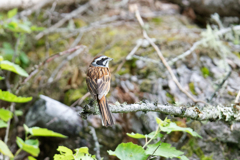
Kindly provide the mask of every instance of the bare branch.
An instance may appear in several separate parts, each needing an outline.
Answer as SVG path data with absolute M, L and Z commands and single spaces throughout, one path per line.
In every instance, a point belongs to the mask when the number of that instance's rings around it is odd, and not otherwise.
M 88 1 L 87 3 L 81 6 L 75 10 L 71 12 L 71 13 L 66 16 L 61 20 L 49 28 L 45 30 L 42 32 L 41 32 L 35 37 L 37 40 L 41 38 L 45 35 L 52 31 L 53 31 L 61 26 L 67 21 L 80 14 L 85 11 L 89 8 L 90 4 Z
M 144 29 L 144 23 L 142 19 L 139 11 L 137 5 L 133 5 L 132 8 L 133 11 L 135 11 L 135 15 L 139 23 L 143 29 L 143 33 L 144 39 L 145 37 L 156 51 L 163 63 L 165 67 L 166 67 L 170 74 L 173 80 L 180 90 L 188 96 L 192 101 L 207 104 L 207 103 L 201 100 L 196 99 L 189 93 L 184 89 L 178 81 L 173 72 L 171 68 L 165 59 L 161 52 L 159 48 L 148 35 L 146 31 Z
M 37 65 L 34 66 L 29 73 L 29 76 L 21 81 L 19 81 L 19 82 L 16 86 L 16 92 L 14 93 L 18 94 L 19 91 L 22 86 L 30 79 L 38 72 L 40 67 L 41 67 L 47 63 L 48 63 L 57 58 L 63 55 L 68 54 L 80 49 L 84 49 L 83 50 L 87 48 L 87 47 L 83 45 L 78 45 L 80 46 L 77 46 L 73 48 L 71 48 L 67 50 L 53 55 L 47 58 L 42 62 L 41 62 Z

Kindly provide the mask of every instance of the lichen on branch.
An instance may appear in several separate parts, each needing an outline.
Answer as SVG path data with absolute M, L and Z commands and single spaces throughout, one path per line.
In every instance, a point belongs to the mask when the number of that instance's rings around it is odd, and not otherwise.
M 236 105 L 226 106 L 220 105 L 220 104 L 216 106 L 208 106 L 200 107 L 196 105 L 196 106 L 187 106 L 182 105 L 180 106 L 172 105 L 168 104 L 166 105 L 150 102 L 141 102 L 133 104 L 124 104 L 126 103 L 121 104 L 117 102 L 113 105 L 109 104 L 111 112 L 114 113 L 125 113 L 142 111 L 147 112 L 149 111 L 154 112 L 158 112 L 179 117 L 191 118 L 191 119 L 203 121 L 207 120 L 214 121 L 220 120 L 225 121 L 231 122 L 234 121 L 240 121 L 240 111 L 238 110 Z M 94 108 L 96 107 L 91 107 L 87 104 L 84 108 L 84 110 L 80 113 L 83 118 L 89 114 L 97 114 L 97 113 Z

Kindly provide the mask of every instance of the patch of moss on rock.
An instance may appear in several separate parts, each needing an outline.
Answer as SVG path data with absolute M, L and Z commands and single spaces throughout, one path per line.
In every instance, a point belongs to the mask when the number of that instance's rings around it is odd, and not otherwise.
M 189 86 L 189 88 L 193 95 L 197 95 L 196 90 L 195 92 L 195 87 L 193 82 L 192 82 L 188 84 Z

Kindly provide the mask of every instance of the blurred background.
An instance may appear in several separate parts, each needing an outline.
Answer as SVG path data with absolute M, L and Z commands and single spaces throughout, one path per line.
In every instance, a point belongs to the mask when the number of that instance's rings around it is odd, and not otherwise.
M 62 145 L 72 149 L 87 146 L 91 154 L 96 154 L 94 137 L 89 126 L 94 128 L 100 147 L 100 155 L 106 159 L 118 159 L 108 155 L 107 150 L 114 150 L 122 142 L 131 142 L 144 145 L 144 140 L 139 140 L 128 137 L 126 133 L 136 133 L 147 134 L 155 130 L 157 125 L 155 121 L 156 116 L 162 119 L 167 117 L 176 122 L 178 126 L 191 128 L 201 135 L 203 139 L 190 137 L 187 133 L 173 132 L 164 140 L 184 152 L 187 157 L 192 160 L 228 160 L 240 159 L 239 147 L 240 129 L 230 129 L 233 125 L 238 126 L 237 122 L 228 123 L 222 122 L 199 121 L 171 116 L 156 112 L 138 112 L 113 114 L 117 125 L 107 128 L 102 126 L 101 120 L 98 115 L 88 115 L 85 120 L 78 114 L 86 104 L 92 104 L 92 98 L 88 92 L 86 82 L 86 71 L 93 58 L 98 55 L 105 55 L 114 59 L 110 64 L 110 68 L 112 75 L 111 88 L 107 97 L 109 104 L 122 103 L 130 104 L 145 101 L 164 104 L 188 105 L 190 108 L 194 104 L 192 100 L 180 91 L 156 52 L 149 42 L 144 40 L 141 27 L 134 13 L 129 10 L 132 4 L 137 4 L 141 16 L 145 24 L 143 28 L 161 50 L 163 54 L 183 88 L 196 98 L 210 103 L 215 106 L 219 104 L 228 105 L 233 104 L 240 87 L 240 27 L 233 29 L 239 24 L 240 12 L 240 0 L 121 0 L 113 0 L 109 1 L 99 0 L 40 0 L 0 0 L 0 54 L 4 59 L 19 65 L 28 72 L 31 77 L 19 88 L 19 84 L 25 79 L 12 72 L 2 71 L 0 73 L 5 79 L 0 82 L 0 87 L 3 91 L 10 90 L 14 93 L 18 90 L 18 96 L 33 97 L 31 102 L 15 105 L 15 115 L 11 122 L 8 145 L 13 154 L 17 151 L 16 136 L 23 138 L 25 134 L 23 123 L 30 127 L 36 126 L 49 129 L 69 137 L 65 139 L 49 137 L 40 137 L 40 153 L 37 159 L 42 160 L 51 160 L 57 152 L 57 147 Z M 177 58 L 194 45 L 198 45 L 188 55 L 181 58 Z M 21 160 L 27 158 L 29 154 L 23 151 L 15 159 Z M 10 102 L 0 101 L 0 108 L 9 109 Z M 0 136 L 2 140 L 6 133 L 6 128 L 0 128 Z M 48 63 L 44 60 L 60 52 L 65 53 L 51 58 Z M 82 45 L 82 51 L 75 49 Z M 200 108 L 205 106 L 198 104 Z M 76 50 L 69 51 L 72 48 Z

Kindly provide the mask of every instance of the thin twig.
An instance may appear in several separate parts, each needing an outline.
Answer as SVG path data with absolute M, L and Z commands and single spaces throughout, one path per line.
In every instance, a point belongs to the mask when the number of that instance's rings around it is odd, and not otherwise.
M 144 149 L 155 137 L 158 133 L 159 132 L 161 131 L 159 130 L 160 128 L 159 124 L 156 131 L 155 130 L 155 134 L 142 148 Z
M 64 59 L 52 73 L 52 74 L 48 80 L 48 83 L 52 83 L 54 79 L 54 78 L 59 71 L 64 65 L 75 57 L 77 56 L 84 51 L 85 48 L 81 48 L 75 51 L 75 52 L 68 56 L 66 56 L 68 57 Z
M 208 101 L 210 103 L 211 103 L 213 98 L 215 97 L 217 93 L 223 86 L 226 81 L 230 76 L 232 72 L 232 70 L 230 70 L 227 75 L 226 75 L 222 81 L 218 86 L 217 88 Z
M 95 130 L 92 126 L 89 126 L 91 130 L 91 133 L 93 137 L 93 139 L 95 143 L 96 158 L 99 160 L 101 160 L 100 151 L 100 147 L 97 136 Z
M 5 144 L 7 144 L 8 140 L 9 131 L 10 129 L 10 125 L 11 119 L 10 119 L 7 124 L 8 124 L 6 130 L 6 132 L 4 140 Z M 10 111 L 13 113 L 15 105 L 16 104 L 12 102 L 10 107 Z
M 28 9 L 22 11 L 13 17 L 4 21 L 0 21 L 0 25 L 4 25 L 2 24 L 7 23 L 11 22 L 14 18 L 20 18 L 25 17 L 30 15 L 37 10 L 41 9 L 41 8 L 50 2 L 52 0 L 45 0 L 41 1 L 42 2 L 36 4 L 32 7 Z
M 208 37 L 208 38 L 201 39 L 201 40 L 194 43 L 192 47 L 188 50 L 184 52 L 184 53 L 169 61 L 168 62 L 169 65 L 172 65 L 173 64 L 180 59 L 182 59 L 187 56 L 189 55 L 200 45 L 207 42 L 212 39 L 212 37 Z M 238 25 L 238 26 L 226 28 L 222 29 L 217 32 L 216 31 L 216 36 L 219 36 L 227 33 L 232 31 L 233 30 L 240 30 L 240 25 Z
M 158 46 L 153 42 L 151 38 L 150 39 L 147 33 L 144 29 L 144 23 L 142 19 L 139 11 L 137 6 L 138 5 L 134 6 L 135 15 L 139 23 L 143 30 L 143 37 L 147 39 L 152 46 L 156 51 L 163 63 L 169 72 L 173 80 L 180 90 L 188 96 L 192 101 L 202 103 L 207 104 L 207 103 L 201 100 L 196 99 L 189 93 L 183 88 L 175 76 L 171 68 L 165 59 L 160 50 Z
M 90 92 L 87 92 L 86 94 L 73 103 L 70 107 L 74 107 L 76 104 L 80 105 L 84 100 L 85 99 L 89 96 L 90 96 Z
M 142 44 L 142 41 L 137 41 L 137 44 L 136 45 L 128 55 L 127 54 L 126 60 L 128 60 L 132 59 L 132 57 L 138 49 Z
M 236 103 L 240 102 L 238 101 L 240 96 L 240 89 L 237 96 L 236 95 L 235 103 Z
M 19 91 L 24 84 L 30 79 L 38 72 L 40 67 L 41 67 L 47 63 L 48 63 L 55 59 L 59 57 L 73 52 L 77 50 L 82 48 L 84 49 L 88 48 L 87 47 L 83 45 L 78 45 L 80 46 L 77 46 L 73 48 L 71 48 L 67 50 L 53 55 L 45 59 L 44 61 L 39 63 L 39 64 L 34 66 L 29 73 L 29 76 L 21 81 L 20 80 L 16 87 L 16 92 L 14 93 L 18 94 Z
M 71 13 L 66 16 L 61 20 L 49 28 L 38 34 L 37 34 L 35 38 L 37 39 L 37 40 L 41 38 L 45 35 L 52 31 L 53 31 L 61 26 L 66 22 L 76 16 L 82 13 L 87 10 L 90 6 L 90 2 L 87 2 L 87 3 L 81 6 L 75 10 L 71 12 Z
M 164 139 L 163 137 L 162 141 L 156 148 L 151 155 L 148 156 L 147 160 L 151 160 L 150 159 L 161 145 L 163 141 L 167 138 L 168 134 L 165 134 Z M 160 155 L 159 157 L 161 158 Z
M 80 41 L 83 35 L 83 32 L 80 32 L 76 39 L 74 41 L 71 45 L 71 48 L 76 46 Z

